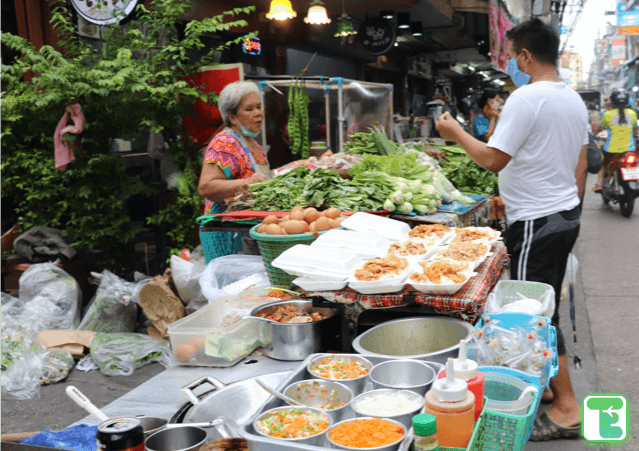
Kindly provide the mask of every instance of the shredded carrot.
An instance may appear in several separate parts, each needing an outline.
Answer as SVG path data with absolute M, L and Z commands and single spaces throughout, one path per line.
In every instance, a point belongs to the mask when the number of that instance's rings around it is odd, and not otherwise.
M 362 376 L 368 374 L 368 370 L 362 366 L 362 364 L 356 361 L 347 361 L 331 358 L 326 358 L 319 361 L 310 368 L 313 374 L 329 379 L 354 379 Z
M 356 420 L 338 425 L 329 432 L 329 438 L 337 444 L 355 448 L 372 448 L 387 445 L 395 442 L 399 440 L 403 437 L 405 432 L 404 428 L 386 420 L 380 419 L 356 419 Z

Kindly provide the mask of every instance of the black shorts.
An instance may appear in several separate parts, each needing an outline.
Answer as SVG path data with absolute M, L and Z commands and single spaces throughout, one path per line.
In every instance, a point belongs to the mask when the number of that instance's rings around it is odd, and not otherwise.
M 558 356 L 566 353 L 565 342 L 559 326 L 559 305 L 562 285 L 566 269 L 568 257 L 578 236 L 580 224 L 580 209 L 578 205 L 571 210 L 557 213 L 541 218 L 525 221 L 517 221 L 510 226 L 507 235 L 507 248 L 511 257 L 510 270 L 511 279 L 540 282 L 553 286 L 555 293 L 555 311 L 551 322 L 557 329 L 557 344 Z

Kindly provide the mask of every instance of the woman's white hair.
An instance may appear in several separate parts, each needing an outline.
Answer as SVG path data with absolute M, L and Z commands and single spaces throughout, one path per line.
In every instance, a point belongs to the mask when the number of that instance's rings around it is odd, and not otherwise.
M 258 88 L 254 83 L 248 82 L 238 82 L 240 81 L 227 84 L 220 93 L 218 100 L 218 107 L 220 111 L 222 119 L 226 125 L 230 127 L 232 125 L 228 118 L 228 114 L 238 115 L 237 114 L 240 104 L 243 98 L 249 93 L 253 93 L 260 97 L 260 92 Z

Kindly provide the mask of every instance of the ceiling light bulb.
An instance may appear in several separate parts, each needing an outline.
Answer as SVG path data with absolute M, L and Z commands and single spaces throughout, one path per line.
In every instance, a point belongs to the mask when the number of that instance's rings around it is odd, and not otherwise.
M 409 28 L 410 26 L 410 14 L 408 13 L 400 12 L 402 13 L 397 13 L 397 16 L 398 28 L 403 29 Z
M 292 8 L 290 0 L 272 0 L 269 11 L 266 15 L 267 19 L 272 19 L 281 21 L 296 17 L 296 12 Z
M 328 18 L 326 9 L 321 1 L 314 1 L 309 9 L 308 14 L 304 21 L 309 24 L 319 25 L 331 23 L 331 19 Z

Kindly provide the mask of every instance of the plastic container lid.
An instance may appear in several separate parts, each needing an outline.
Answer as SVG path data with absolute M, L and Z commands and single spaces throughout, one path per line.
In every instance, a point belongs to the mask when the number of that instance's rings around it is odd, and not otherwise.
M 373 232 L 384 236 L 394 241 L 402 241 L 408 238 L 408 234 L 411 230 L 409 225 L 403 222 L 383 217 L 368 213 L 358 212 L 341 222 L 343 228 L 360 232 Z
M 430 414 L 418 414 L 412 417 L 412 422 L 414 430 L 415 435 L 424 436 L 435 434 L 437 432 L 436 417 Z
M 311 245 L 311 247 L 319 246 L 349 251 L 355 253 L 364 258 L 371 258 L 385 256 L 389 245 L 389 239 L 385 236 L 372 232 L 359 232 L 347 230 L 340 230 L 336 229 L 328 231 L 324 234 L 319 236 Z
M 464 381 L 468 381 L 473 379 L 477 376 L 478 366 L 476 362 L 470 359 L 466 358 L 466 340 L 460 340 L 459 354 L 457 359 L 453 359 L 454 377 L 460 379 Z
M 435 399 L 441 402 L 457 402 L 465 400 L 468 392 L 467 383 L 460 379 L 454 377 L 453 359 L 449 357 L 446 366 L 446 378 L 434 380 L 431 391 Z

